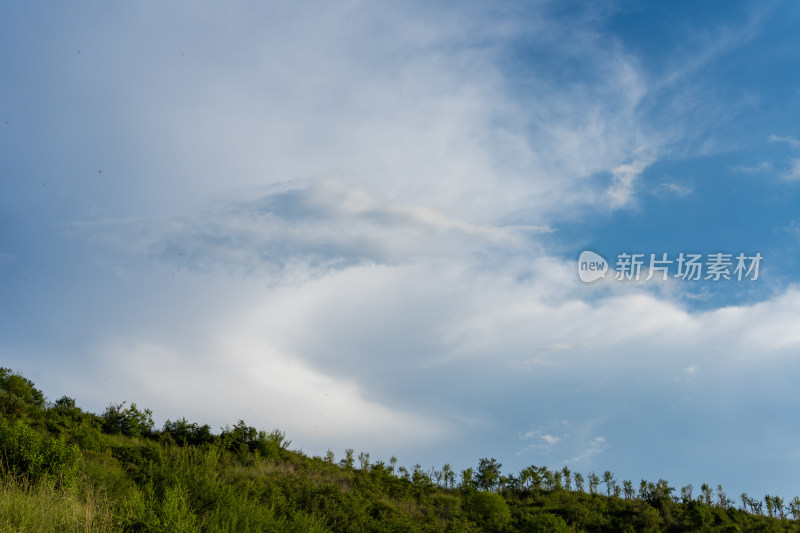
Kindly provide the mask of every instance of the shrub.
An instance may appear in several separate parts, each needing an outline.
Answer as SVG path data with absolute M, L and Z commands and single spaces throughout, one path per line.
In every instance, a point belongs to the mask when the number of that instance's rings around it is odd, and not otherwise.
M 234 451 L 243 463 L 249 462 L 247 452 L 258 452 L 262 458 L 281 459 L 291 442 L 285 438 L 285 433 L 277 429 L 269 433 L 258 431 L 241 420 L 232 428 L 226 427 L 220 435 L 221 445 L 224 449 Z
M 42 409 L 45 404 L 44 394 L 34 386 L 33 382 L 13 372 L 7 368 L 0 367 L 0 413 L 6 416 L 21 416 L 32 411 L 37 411 Z
M 571 531 L 571 529 L 563 518 L 557 515 L 544 512 L 537 512 L 525 515 L 521 521 L 521 525 L 524 531 L 535 533 L 566 533 Z
M 475 491 L 467 497 L 467 509 L 470 519 L 484 526 L 490 530 L 500 530 L 507 526 L 511 521 L 511 514 L 507 504 L 503 497 L 495 493 L 483 491 Z
M 0 420 L 0 458 L 5 468 L 14 476 L 26 476 L 32 483 L 44 478 L 50 478 L 62 486 L 70 486 L 75 482 L 80 458 L 80 452 L 76 445 L 68 445 L 63 438 L 50 437 L 35 430 L 21 420 L 16 420 L 13 424 L 6 420 Z
M 196 423 L 190 423 L 184 418 L 173 421 L 167 420 L 164 425 L 163 432 L 171 437 L 174 442 L 182 446 L 190 446 L 188 445 L 199 446 L 208 443 L 214 443 L 214 437 L 208 424 L 200 426 Z
M 135 403 L 126 408 L 124 407 L 126 402 L 119 404 L 110 404 L 106 409 L 102 417 L 104 421 L 103 426 L 103 431 L 109 434 L 121 434 L 134 437 L 141 436 L 151 436 L 154 425 L 152 418 L 152 411 L 148 409 L 142 411 L 138 409 Z

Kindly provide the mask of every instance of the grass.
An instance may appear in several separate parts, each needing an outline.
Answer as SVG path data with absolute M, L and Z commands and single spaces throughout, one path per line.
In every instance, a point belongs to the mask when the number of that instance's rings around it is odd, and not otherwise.
M 13 479 L 6 477 L 0 477 L 0 532 L 91 532 L 117 531 L 113 523 L 113 517 L 110 505 L 101 495 L 94 491 L 66 491 L 56 488 L 53 483 L 40 482 L 33 485 L 24 479 Z

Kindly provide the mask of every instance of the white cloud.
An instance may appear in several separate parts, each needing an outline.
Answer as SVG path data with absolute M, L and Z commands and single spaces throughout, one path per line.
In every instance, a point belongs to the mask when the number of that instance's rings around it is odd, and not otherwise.
M 380 402 L 354 378 L 327 375 L 308 365 L 300 356 L 284 350 L 277 337 L 271 336 L 268 319 L 257 309 L 249 309 L 234 317 L 218 318 L 215 328 L 202 332 L 190 343 L 174 338 L 171 346 L 138 340 L 113 340 L 98 348 L 96 361 L 106 381 L 87 388 L 93 396 L 105 395 L 106 400 L 139 400 L 157 408 L 155 414 L 160 420 L 182 416 L 218 427 L 244 419 L 248 424 L 267 429 L 277 427 L 286 431 L 296 443 L 321 454 L 325 445 L 340 448 L 357 445 L 366 449 L 389 450 L 404 450 L 421 443 L 430 444 L 444 438 L 452 429 L 447 422 L 432 414 L 418 414 L 399 405 L 389 406 Z M 79 383 L 90 376 L 81 377 L 73 376 L 72 380 Z M 205 346 L 199 352 L 194 346 Z
M 554 436 L 547 434 L 541 436 L 542 442 L 543 440 L 546 444 L 551 446 L 557 443 L 561 440 L 561 437 Z
M 119 133 L 139 154 L 123 168 L 139 185 L 127 194 L 128 213 L 149 216 L 154 213 L 191 211 L 211 197 L 236 187 L 268 185 L 302 179 L 328 178 L 372 196 L 377 202 L 431 209 L 469 224 L 488 225 L 511 216 L 525 225 L 545 226 L 574 206 L 616 207 L 630 201 L 640 145 L 651 144 L 636 112 L 648 89 L 636 59 L 598 32 L 592 19 L 566 22 L 541 18 L 536 5 L 522 19 L 503 10 L 478 8 L 481 17 L 471 18 L 469 9 L 445 12 L 434 7 L 318 4 L 316 9 L 268 5 L 247 17 L 206 5 L 165 34 L 163 22 L 176 14 L 167 6 L 162 14 L 132 7 L 126 26 L 107 28 L 100 51 L 86 57 L 104 68 L 112 61 L 131 65 L 130 85 L 114 80 L 113 91 L 98 94 L 97 105 L 108 110 L 125 129 Z M 582 66 L 568 85 L 537 70 L 528 75 L 511 64 L 508 45 L 518 38 Z M 595 176 L 616 168 L 618 183 L 608 195 Z M 238 38 L 211 42 L 205 37 L 221 28 Z M 129 46 L 139 34 L 151 36 L 143 48 Z M 86 80 L 74 80 L 83 89 Z M 541 67 L 554 70 L 546 60 Z
M 651 144 L 638 120 L 637 107 L 648 90 L 636 61 L 585 21 L 579 24 L 512 17 L 477 25 L 453 11 L 454 22 L 414 8 L 322 5 L 318 10 L 283 6 L 275 17 L 220 16 L 213 7 L 194 12 L 192 21 L 169 30 L 170 55 L 160 54 L 165 34 L 151 31 L 163 18 L 140 12 L 104 50 L 107 60 L 134 65 L 133 85 L 116 89 L 110 106 L 137 153 L 131 172 L 137 176 L 131 219 L 98 218 L 81 227 L 117 247 L 145 255 L 216 287 L 243 272 L 254 296 L 231 295 L 231 304 L 216 312 L 217 301 L 166 287 L 164 295 L 192 303 L 178 308 L 183 321 L 202 321 L 207 336 L 224 340 L 196 355 L 190 335 L 171 331 L 158 340 L 132 326 L 128 336 L 109 338 L 102 346 L 127 370 L 115 389 L 163 413 L 191 403 L 200 422 L 208 412 L 231 414 L 239 403 L 290 405 L 298 420 L 317 420 L 318 388 L 337 394 L 330 417 L 356 435 L 383 417 L 398 429 L 382 433 L 399 441 L 418 424 L 420 441 L 439 438 L 431 427 L 480 427 L 488 414 L 463 408 L 449 395 L 460 389 L 446 375 L 450 369 L 472 382 L 479 374 L 464 369 L 474 360 L 494 391 L 509 366 L 532 359 L 530 346 L 543 349 L 542 360 L 563 368 L 557 356 L 579 352 L 585 341 L 565 350 L 562 334 L 574 330 L 568 323 L 551 323 L 553 330 L 531 345 L 527 320 L 548 324 L 547 313 L 570 319 L 586 304 L 564 295 L 575 292 L 574 276 L 540 249 L 535 233 L 549 230 L 575 207 L 619 208 L 634 203 L 637 178 L 654 156 L 636 148 Z M 514 81 L 503 48 L 516 31 L 557 55 L 586 66 L 568 85 L 535 72 Z M 187 384 L 151 380 L 137 366 L 162 365 L 171 381 L 189 365 Z M 286 417 L 262 415 L 268 425 L 280 425 L 297 441 L 311 431 Z M 211 375 L 239 385 L 229 400 L 210 398 Z M 231 312 L 271 342 L 245 330 L 239 343 L 225 322 Z M 237 39 L 209 41 L 205 36 L 220 25 Z M 135 36 L 153 33 L 144 50 L 128 48 Z M 504 347 L 509 351 L 486 369 L 486 355 Z M 616 178 L 611 190 L 597 176 L 612 169 Z M 347 411 L 363 414 L 366 423 L 354 427 Z M 295 382 L 305 400 L 279 386 Z M 528 276 L 532 265 L 540 273 L 520 286 L 518 276 Z M 219 195 L 226 199 L 204 209 L 196 207 Z M 121 262 L 135 269 L 136 257 Z
M 738 165 L 729 167 L 730 171 L 738 173 L 750 173 L 754 174 L 766 172 L 771 171 L 773 166 L 770 161 L 762 161 L 752 166 Z
M 468 223 L 429 207 L 380 202 L 376 197 L 363 190 L 350 188 L 332 180 L 294 181 L 253 198 L 230 200 L 223 206 L 217 206 L 199 215 L 174 220 L 167 224 L 161 221 L 155 227 L 144 220 L 121 228 L 126 234 L 133 228 L 134 235 L 121 240 L 126 249 L 131 249 L 131 242 L 144 240 L 138 231 L 142 225 L 151 226 L 145 234 L 149 240 L 139 245 L 137 249 L 189 269 L 235 271 L 281 277 L 292 269 L 309 268 L 320 273 L 330 269 L 336 270 L 364 263 L 397 264 L 416 260 L 452 257 L 489 249 L 508 251 L 520 249 L 532 235 L 553 231 L 545 226 L 520 225 L 494 226 Z
M 515 453 L 518 455 L 524 455 L 530 452 L 535 451 L 546 454 L 550 453 L 556 445 L 569 438 L 569 434 L 555 435 L 544 432 L 549 430 L 546 428 L 541 428 L 532 430 L 518 436 L 519 439 L 526 441 L 534 441 Z
M 578 467 L 585 467 L 589 464 L 592 457 L 600 454 L 609 447 L 605 437 L 592 435 L 597 422 L 593 421 L 577 424 L 569 424 L 566 420 L 559 424 L 553 424 L 532 430 L 518 436 L 522 441 L 534 441 L 517 451 L 516 455 L 527 458 L 533 453 L 546 458 L 550 464 L 557 468 L 566 464 Z M 547 432 L 553 429 L 563 429 L 570 425 L 573 432 L 554 435 Z
M 597 436 L 585 443 L 581 451 L 573 457 L 564 462 L 570 464 L 581 464 L 592 457 L 601 453 L 607 449 L 609 445 L 608 444 L 605 437 L 601 436 Z
M 671 182 L 664 182 L 654 189 L 654 193 L 660 195 L 668 194 L 682 197 L 690 195 L 695 191 L 689 186 Z
M 794 148 L 800 148 L 800 141 L 791 136 L 784 136 L 782 137 L 773 134 L 768 138 L 769 142 L 778 142 L 785 143 Z
M 85 187 L 106 187 L 100 197 L 116 206 L 79 227 L 133 254 L 113 254 L 120 285 L 138 281 L 142 290 L 154 283 L 137 264 L 139 255 L 180 270 L 196 282 L 183 288 L 160 283 L 157 297 L 133 303 L 117 296 L 105 311 L 111 317 L 122 307 L 138 306 L 137 318 L 113 331 L 94 332 L 89 341 L 104 366 L 65 360 L 59 377 L 108 400 L 131 400 L 155 410 L 157 416 L 187 416 L 200 422 L 235 423 L 237 416 L 264 428 L 279 427 L 308 448 L 360 447 L 387 454 L 425 445 L 459 450 L 473 458 L 515 435 L 541 407 L 555 405 L 574 421 L 569 427 L 545 426 L 524 434 L 532 447 L 586 466 L 610 448 L 631 450 L 612 423 L 649 400 L 656 415 L 680 408 L 704 409 L 710 397 L 750 385 L 754 369 L 777 371 L 788 367 L 800 346 L 795 320 L 800 299 L 794 288 L 761 304 L 690 313 L 677 296 L 646 286 L 580 285 L 572 263 L 551 256 L 536 237 L 586 208 L 607 211 L 636 206 L 644 171 L 677 142 L 696 139 L 674 123 L 694 122 L 703 100 L 672 98 L 661 124 L 644 114 L 682 79 L 752 36 L 752 27 L 709 35 L 709 45 L 684 69 L 676 68 L 660 78 L 587 19 L 563 21 L 485 13 L 473 19 L 469 10 L 439 11 L 435 6 L 320 3 L 314 7 L 269 3 L 257 17 L 207 4 L 184 19 L 170 8 L 136 8 L 138 15 L 103 30 L 105 39 L 84 53 L 104 84 L 73 80 L 77 93 L 112 118 L 103 134 L 131 150 L 114 163 L 129 174 Z M 526 71 L 505 53 L 508 44 L 532 48 Z M 781 400 L 780 389 L 759 386 L 759 401 Z M 663 193 L 688 194 L 686 186 L 666 182 Z M 112 65 L 128 65 L 125 75 L 104 76 Z M 77 123 L 84 107 L 65 114 Z M 794 137 L 770 138 L 797 147 Z M 113 217 L 123 205 L 134 215 Z
M 800 180 L 800 158 L 791 158 L 789 161 L 789 168 L 780 175 L 781 178 L 787 181 L 795 181 Z M 794 148 L 800 148 L 800 141 L 791 136 L 780 137 L 773 134 L 769 138 L 769 142 L 780 142 L 785 143 Z
M 640 147 L 635 152 L 631 162 L 617 166 L 611 170 L 613 181 L 606 193 L 609 201 L 609 207 L 613 209 L 617 209 L 625 207 L 631 204 L 636 191 L 635 186 L 637 181 L 641 174 L 655 159 L 650 150 L 644 147 Z
M 792 158 L 790 161 L 790 167 L 782 176 L 784 180 L 791 181 L 795 181 L 800 180 L 800 158 Z

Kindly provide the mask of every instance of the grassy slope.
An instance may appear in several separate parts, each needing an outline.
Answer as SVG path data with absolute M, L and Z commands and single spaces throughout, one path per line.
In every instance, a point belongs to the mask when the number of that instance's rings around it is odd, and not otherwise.
M 341 465 L 287 450 L 282 434 L 258 432 L 242 423 L 215 435 L 197 424 L 172 424 L 157 432 L 152 429 L 146 412 L 118 405 L 101 416 L 85 413 L 65 398 L 49 406 L 31 382 L 0 368 L 0 454 L 3 466 L 0 475 L 0 531 L 399 531 L 781 531 L 800 531 L 797 521 L 762 516 L 694 501 L 678 504 L 654 483 L 638 498 L 625 499 L 575 491 L 513 488 L 496 493 L 467 487 L 445 489 L 433 483 L 430 476 L 418 469 L 407 475 L 396 475 L 381 462 L 362 468 Z

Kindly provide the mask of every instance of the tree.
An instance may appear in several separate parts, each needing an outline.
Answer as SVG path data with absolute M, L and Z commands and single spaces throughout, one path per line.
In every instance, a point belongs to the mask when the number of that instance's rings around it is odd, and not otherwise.
M 576 487 L 576 488 L 579 492 L 583 492 L 584 491 L 583 484 L 584 479 L 582 475 L 581 474 L 576 472 L 574 475 L 574 479 Z
M 556 485 L 554 473 L 545 468 L 542 476 L 545 490 L 550 491 L 554 490 Z
M 645 479 L 641 479 L 638 494 L 640 500 L 649 500 L 649 492 L 648 483 Z
M 800 520 L 800 497 L 796 496 L 789 502 L 789 508 L 793 518 L 796 520 Z
M 42 409 L 45 407 L 45 399 L 43 393 L 35 387 L 33 382 L 8 368 L 0 367 L 0 413 L 7 416 L 16 415 L 18 416 L 23 414 Z
M 530 475 L 527 466 L 519 472 L 518 477 L 519 482 L 522 489 L 530 489 Z
M 672 501 L 672 492 L 675 490 L 674 487 L 670 487 L 667 481 L 663 479 L 659 479 L 657 483 L 651 487 L 649 487 L 650 493 L 650 498 L 652 502 L 659 502 Z
M 397 458 L 394 456 L 393 455 L 390 459 L 391 469 L 391 473 L 394 475 L 397 462 Z
M 475 488 L 474 472 L 472 467 L 468 467 L 467 469 L 461 471 L 461 488 L 466 490 Z
M 244 447 L 247 451 L 251 451 L 258 437 L 258 431 L 255 427 L 249 426 L 241 419 L 232 429 L 227 426 L 222 431 L 221 436 L 224 443 L 224 447 L 228 449 L 238 449 Z
M 335 459 L 335 455 L 333 451 L 329 449 L 328 449 L 326 453 L 325 459 L 327 463 L 331 466 L 333 466 Z
M 554 471 L 553 474 L 553 489 L 556 490 L 560 490 L 563 488 L 562 479 L 562 475 L 561 471 Z
M 347 448 L 345 451 L 345 455 L 344 459 L 340 461 L 340 465 L 348 469 L 353 469 L 354 463 L 354 450 L 351 448 Z
M 207 424 L 201 426 L 196 423 L 191 423 L 183 417 L 173 422 L 168 419 L 165 423 L 162 429 L 163 433 L 168 434 L 173 441 L 178 444 L 184 446 L 201 446 L 201 445 L 214 442 L 215 438 L 211 431 L 211 427 Z
M 720 484 L 718 484 L 717 487 L 718 502 L 718 506 L 724 510 L 727 506 L 727 497 Z
M 683 504 L 686 505 L 692 501 L 692 495 L 693 487 L 690 483 L 681 488 L 681 499 Z
M 615 481 L 612 473 L 608 470 L 606 470 L 603 475 L 603 483 L 605 483 L 607 488 L 607 495 L 610 497 L 613 490 Z
M 422 466 L 420 464 L 416 464 L 413 468 L 411 476 L 412 483 L 419 488 L 428 488 L 432 486 L 432 482 L 431 478 L 427 473 L 422 470 Z
M 497 462 L 494 458 L 482 458 L 479 463 L 477 477 L 476 481 L 479 488 L 490 491 L 494 489 L 498 485 L 501 472 L 502 464 Z
M 258 431 L 255 443 L 252 444 L 252 450 L 258 452 L 264 457 L 276 459 L 282 458 L 285 451 L 292 442 L 286 438 L 286 433 L 278 429 L 275 429 L 269 433 L 265 431 Z
M 597 487 L 600 482 L 600 478 L 594 473 L 596 472 L 591 472 L 588 477 L 588 481 L 590 494 L 596 494 Z
M 451 480 L 451 476 L 453 475 L 453 472 L 451 467 L 450 464 L 446 464 L 442 466 L 442 471 L 444 482 L 444 488 L 447 489 L 449 484 Z
M 511 481 L 509 477 L 503 474 L 501 474 L 498 481 L 497 490 L 499 492 L 503 492 L 509 487 L 510 481 Z
M 543 467 L 541 468 L 532 465 L 527 468 L 529 480 L 533 487 L 537 490 L 541 490 L 543 480 L 542 475 L 542 471 L 547 469 Z
M 455 472 L 451 469 L 447 475 L 447 481 L 450 488 L 453 488 L 455 485 Z
M 773 503 L 776 516 L 782 520 L 785 518 L 784 503 L 782 498 L 778 496 L 773 496 Z
M 541 489 L 542 478 L 539 468 L 534 465 L 531 465 L 520 471 L 518 479 L 522 487 L 529 489 L 532 487 L 537 490 Z
M 430 477 L 434 482 L 437 486 L 441 486 L 442 482 L 444 478 L 444 472 L 440 470 L 436 470 L 433 466 L 429 475 Z
M 87 429 L 94 435 L 94 429 L 99 429 L 102 425 L 102 419 L 95 415 L 83 412 L 76 404 L 73 398 L 66 396 L 62 396 L 46 410 L 46 415 L 47 420 L 46 424 L 49 431 L 54 434 L 62 434 L 73 435 L 80 434 L 86 436 Z M 4 411 L 0 408 L 0 412 Z
M 755 509 L 755 512 L 759 515 L 763 515 L 763 502 L 760 500 L 750 499 L 751 508 Z
M 406 467 L 405 466 L 401 466 L 397 468 L 400 475 L 403 479 L 410 480 L 410 475 Z
M 359 455 L 359 459 L 361 470 L 365 472 L 368 470 L 370 462 L 370 455 L 368 452 L 364 452 L 362 451 Z
M 118 404 L 110 404 L 106 409 L 102 416 L 104 421 L 103 426 L 103 432 L 110 434 L 121 434 L 133 437 L 144 436 L 148 436 L 152 434 L 154 423 L 152 417 L 152 412 L 149 408 L 142 411 L 138 409 L 135 402 L 125 409 L 125 402 Z
M 708 505 L 711 505 L 711 497 L 712 491 L 710 487 L 707 483 L 703 483 L 701 486 L 701 490 L 703 495 L 704 502 Z
M 571 472 L 569 468 L 565 465 L 562 470 L 563 477 L 564 481 L 564 485 L 567 491 L 571 491 Z
M 57 400 L 52 406 L 57 409 L 62 409 L 70 411 L 76 409 L 77 409 L 76 403 L 75 399 L 68 396 L 63 396 Z
M 629 500 L 633 498 L 634 492 L 633 486 L 631 481 L 629 480 L 624 480 L 623 483 L 625 498 L 627 500 Z

